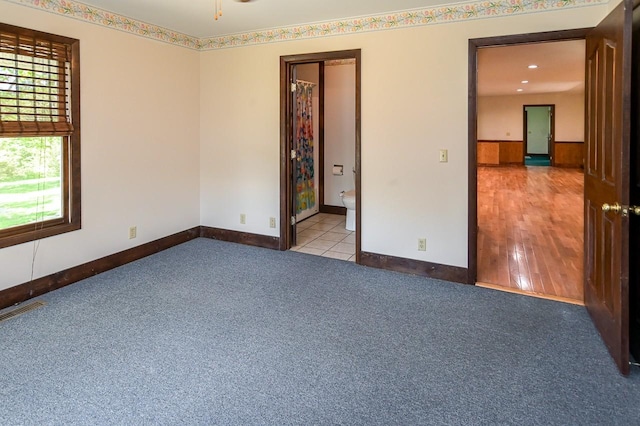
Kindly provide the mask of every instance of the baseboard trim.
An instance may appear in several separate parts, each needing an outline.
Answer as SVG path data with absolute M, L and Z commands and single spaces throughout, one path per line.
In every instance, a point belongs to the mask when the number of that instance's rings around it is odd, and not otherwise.
M 0 309 L 8 307 L 61 288 L 79 281 L 151 255 L 196 238 L 200 236 L 200 226 L 162 238 L 92 261 L 43 277 L 25 283 L 0 291 Z
M 346 215 L 347 211 L 346 207 L 326 205 L 320 205 L 319 209 L 320 213 L 334 214 L 339 215 Z
M 391 256 L 367 252 L 361 252 L 360 264 L 376 268 L 411 274 L 454 282 L 468 284 L 468 269 L 459 267 L 445 265 L 410 259 Z
M 279 250 L 279 238 L 211 227 L 199 226 L 92 261 L 0 291 L 0 309 L 20 303 L 96 275 L 200 237 L 272 249 Z M 468 280 L 468 269 L 366 252 L 362 252 L 360 264 L 371 267 L 466 284 Z
M 211 227 L 201 226 L 200 229 L 200 236 L 206 238 L 254 246 L 271 249 L 279 250 L 280 246 L 280 239 L 277 237 L 248 233 Z

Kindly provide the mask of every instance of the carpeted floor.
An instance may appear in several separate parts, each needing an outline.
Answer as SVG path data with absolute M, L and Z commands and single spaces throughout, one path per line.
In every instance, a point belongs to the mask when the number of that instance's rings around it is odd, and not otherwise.
M 281 252 L 203 239 L 198 239 L 38 298 L 49 305 L 0 324 L 0 425 L 198 424 L 253 425 L 314 424 L 379 425 L 574 424 L 631 425 L 640 420 L 640 373 L 636 367 L 629 378 L 621 378 L 582 307 L 363 267 L 352 263 L 292 252 Z

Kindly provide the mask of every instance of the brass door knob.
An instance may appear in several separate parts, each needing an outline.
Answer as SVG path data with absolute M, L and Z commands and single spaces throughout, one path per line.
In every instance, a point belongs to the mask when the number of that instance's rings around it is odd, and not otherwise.
M 629 212 L 634 214 L 640 216 L 640 206 L 630 206 L 629 208 Z
M 622 210 L 622 206 L 618 203 L 617 202 L 611 205 L 605 202 L 602 206 L 602 211 L 605 212 L 609 212 L 618 213 Z

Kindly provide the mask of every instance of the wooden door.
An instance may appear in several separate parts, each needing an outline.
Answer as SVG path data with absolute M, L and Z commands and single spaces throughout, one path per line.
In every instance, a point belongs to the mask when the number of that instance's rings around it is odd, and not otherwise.
M 640 239 L 636 237 L 640 234 L 640 217 L 631 217 L 630 218 L 630 235 L 635 237 L 630 239 L 630 345 L 630 351 L 636 361 L 640 363 Z M 636 59 L 632 64 L 631 101 L 631 153 L 630 157 L 631 171 L 630 202 L 636 206 L 640 206 L 640 74 L 640 62 Z M 633 12 L 633 31 L 632 58 L 640 58 L 640 8 L 636 7 Z
M 585 202 L 585 303 L 594 323 L 621 373 L 627 375 L 629 371 L 629 219 L 621 206 L 629 205 L 629 179 L 630 101 L 632 0 L 625 0 L 587 35 L 586 59 L 585 138 L 586 143 Z

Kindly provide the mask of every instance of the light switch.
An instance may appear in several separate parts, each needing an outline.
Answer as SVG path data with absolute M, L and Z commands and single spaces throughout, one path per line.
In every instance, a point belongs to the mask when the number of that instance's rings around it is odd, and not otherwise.
M 448 150 L 444 149 L 441 149 L 439 152 L 439 161 L 443 163 L 449 162 L 448 161 Z

